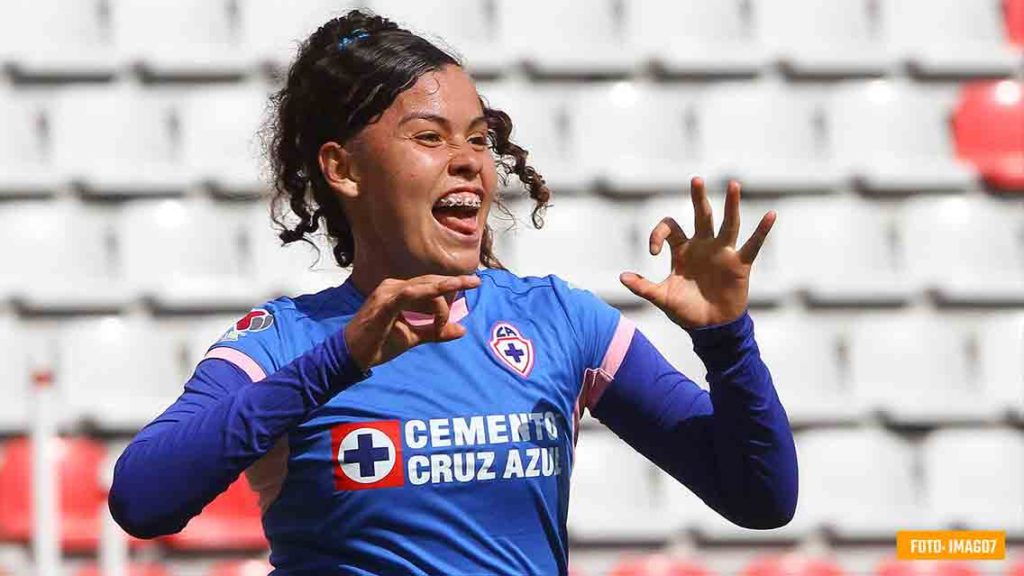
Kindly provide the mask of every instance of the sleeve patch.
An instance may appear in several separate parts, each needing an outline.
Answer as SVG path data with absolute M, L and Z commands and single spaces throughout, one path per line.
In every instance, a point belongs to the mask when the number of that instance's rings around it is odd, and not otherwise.
M 274 323 L 274 316 L 270 311 L 264 308 L 255 308 L 238 321 L 220 337 L 219 342 L 230 341 L 236 341 L 247 333 L 263 331 L 271 327 Z

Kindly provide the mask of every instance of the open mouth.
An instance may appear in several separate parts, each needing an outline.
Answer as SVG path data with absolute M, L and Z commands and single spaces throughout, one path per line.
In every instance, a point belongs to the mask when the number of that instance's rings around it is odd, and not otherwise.
M 469 192 L 454 192 L 446 195 L 438 200 L 432 208 L 432 213 L 435 219 L 444 227 L 460 235 L 471 236 L 476 234 L 478 229 L 478 215 L 481 205 L 481 198 L 476 194 Z

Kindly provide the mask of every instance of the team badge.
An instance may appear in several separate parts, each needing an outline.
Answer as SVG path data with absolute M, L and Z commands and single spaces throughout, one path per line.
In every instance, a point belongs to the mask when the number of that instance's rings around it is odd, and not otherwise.
M 274 322 L 273 314 L 266 309 L 258 308 L 251 311 L 238 321 L 227 331 L 220 338 L 221 341 L 236 341 L 246 333 L 262 331 L 272 326 Z
M 491 349 L 503 363 L 519 375 L 525 378 L 529 375 L 534 364 L 534 350 L 532 341 L 523 337 L 518 329 L 508 322 L 498 322 L 492 329 L 492 334 L 489 344 Z
M 340 424 L 332 428 L 332 462 L 334 470 L 335 489 L 346 491 L 403 486 L 405 479 L 401 445 L 400 424 L 397 420 Z

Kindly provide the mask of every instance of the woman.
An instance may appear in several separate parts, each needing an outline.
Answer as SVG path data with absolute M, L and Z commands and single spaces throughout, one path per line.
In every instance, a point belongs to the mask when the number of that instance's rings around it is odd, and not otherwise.
M 691 239 L 668 217 L 656 226 L 649 241 L 652 254 L 668 242 L 673 262 L 669 276 L 658 284 L 626 272 L 620 281 L 661 309 L 689 335 L 708 370 L 710 394 L 673 369 L 619 311 L 554 276 L 521 278 L 503 269 L 492 251 L 487 216 L 495 198 L 499 167 L 519 177 L 536 203 L 534 222 L 550 196 L 542 178 L 525 163 L 526 152 L 509 141 L 511 120 L 483 103 L 467 73 L 451 56 L 383 18 L 353 11 L 322 26 L 305 42 L 279 94 L 270 150 L 279 204 L 285 201 L 299 221 L 280 235 L 287 244 L 326 226 L 339 265 L 353 267 L 346 283 L 315 294 L 273 300 L 250 312 L 212 346 L 175 404 L 138 434 L 117 462 L 109 503 L 114 516 L 129 533 L 145 538 L 177 531 L 245 470 L 260 498 L 275 574 L 563 574 L 567 573 L 566 519 L 573 449 L 579 416 L 585 408 L 725 517 L 751 529 L 787 524 L 796 505 L 796 457 L 788 421 L 753 339 L 753 324 L 746 310 L 750 267 L 775 218 L 770 212 L 742 248 L 735 250 L 739 226 L 739 186 L 728 188 L 723 225 L 715 238 L 710 205 L 699 178 L 691 182 L 697 232 Z

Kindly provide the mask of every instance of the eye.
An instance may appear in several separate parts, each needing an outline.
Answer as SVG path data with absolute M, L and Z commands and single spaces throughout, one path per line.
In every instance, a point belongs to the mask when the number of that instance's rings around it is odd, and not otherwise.
M 488 142 L 486 137 L 482 135 L 471 137 L 470 141 L 473 145 L 480 146 L 487 146 Z
M 432 132 L 422 133 L 415 136 L 416 139 L 422 141 L 426 142 L 437 143 L 441 142 L 441 138 L 439 134 Z

